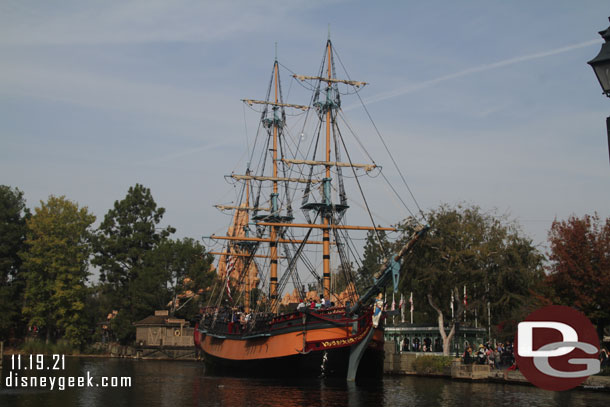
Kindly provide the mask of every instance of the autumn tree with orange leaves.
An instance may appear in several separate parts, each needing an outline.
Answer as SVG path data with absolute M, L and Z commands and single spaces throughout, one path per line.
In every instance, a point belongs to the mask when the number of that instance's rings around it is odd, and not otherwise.
M 554 294 L 554 303 L 571 306 L 580 310 L 597 326 L 598 336 L 602 338 L 604 327 L 610 323 L 610 219 L 602 221 L 596 213 L 592 216 L 586 214 L 582 219 L 572 216 L 566 221 L 554 221 L 549 232 L 550 254 L 547 281 Z

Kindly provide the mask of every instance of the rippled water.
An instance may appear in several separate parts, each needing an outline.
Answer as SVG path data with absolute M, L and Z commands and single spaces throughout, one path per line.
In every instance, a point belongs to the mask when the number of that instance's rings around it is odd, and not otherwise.
M 381 381 L 350 383 L 340 380 L 290 380 L 248 379 L 206 376 L 202 363 L 183 361 L 144 361 L 111 359 L 66 358 L 66 369 L 49 373 L 44 371 L 39 373 L 55 377 L 86 376 L 88 371 L 96 383 L 102 376 L 123 376 L 132 378 L 132 385 L 128 388 L 67 388 L 63 391 L 43 389 L 6 388 L 6 379 L 10 372 L 10 365 L 5 357 L 5 362 L 0 389 L 0 406 L 38 407 L 61 406 L 147 406 L 224 406 L 326 406 L 330 407 L 349 406 L 375 407 L 388 406 L 543 406 L 610 406 L 610 393 L 578 390 L 558 393 L 541 390 L 529 386 L 460 382 L 443 379 L 397 376 L 386 376 Z M 19 371 L 19 375 L 28 376 L 29 372 Z

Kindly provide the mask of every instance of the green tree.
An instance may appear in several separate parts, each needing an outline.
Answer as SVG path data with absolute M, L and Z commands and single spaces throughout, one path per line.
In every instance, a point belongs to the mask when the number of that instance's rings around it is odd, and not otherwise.
M 92 263 L 100 268 L 100 279 L 104 284 L 104 294 L 110 308 L 106 311 L 119 310 L 118 315 L 111 324 L 113 331 L 121 341 L 125 342 L 133 338 L 135 332 L 132 323 L 147 316 L 155 310 L 166 306 L 171 297 L 167 285 L 168 279 L 167 270 L 157 262 L 154 251 L 176 230 L 172 227 L 158 228 L 166 209 L 157 206 L 149 189 L 137 183 L 134 187 L 130 187 L 125 198 L 120 201 L 115 201 L 113 209 L 109 210 L 99 228 L 95 240 L 95 255 Z
M 374 284 L 374 275 L 379 272 L 386 259 L 387 254 L 391 248 L 386 236 L 385 231 L 378 231 L 376 232 L 371 230 L 367 234 L 366 242 L 364 247 L 362 264 L 359 268 L 356 280 L 356 286 L 359 292 L 363 292 Z
M 215 278 L 215 273 L 210 269 L 214 259 L 200 243 L 190 238 L 174 240 L 166 239 L 155 251 L 156 262 L 163 266 L 167 277 L 168 287 L 171 294 L 171 314 L 188 319 L 192 319 L 197 315 L 200 305 L 205 302 L 211 294 L 210 290 Z
M 29 325 L 35 325 L 46 331 L 47 342 L 53 337 L 58 335 L 68 339 L 73 346 L 83 345 L 87 335 L 87 322 L 84 313 L 87 292 L 86 285 L 90 252 L 90 227 L 96 217 L 89 213 L 86 207 L 80 208 L 77 204 L 62 197 L 50 196 L 47 202 L 41 202 L 41 206 L 35 209 L 35 213 L 27 222 L 27 251 L 21 253 L 26 280 L 24 314 L 27 318 Z
M 473 311 L 477 309 L 480 320 L 486 319 L 486 305 L 490 304 L 493 324 L 504 320 L 531 298 L 532 291 L 538 287 L 543 279 L 542 256 L 527 238 L 521 236 L 518 226 L 504 218 L 484 213 L 476 206 L 458 206 L 454 208 L 444 205 L 426 215 L 430 226 L 428 234 L 415 248 L 413 254 L 403 266 L 404 279 L 402 288 L 404 292 L 414 291 L 414 301 L 427 310 L 429 318 L 436 317 L 443 340 L 444 353 L 448 355 L 451 341 L 464 310 L 463 286 L 467 287 L 469 319 L 473 318 Z M 449 323 L 449 333 L 445 329 L 445 321 L 449 319 L 452 294 L 454 299 L 454 318 Z M 408 222 L 402 226 L 405 236 L 402 243 L 410 236 L 413 224 Z
M 586 215 L 581 218 L 572 216 L 566 221 L 554 221 L 549 232 L 549 239 L 551 252 L 549 257 L 550 261 L 547 283 L 552 290 L 553 299 L 555 303 L 576 307 L 580 310 L 597 325 L 598 333 L 601 339 L 604 327 L 610 322 L 610 259 L 610 218 L 602 221 L 596 213 L 592 216 Z
M 21 270 L 22 261 L 18 253 L 24 250 L 27 227 L 26 221 L 30 214 L 26 206 L 22 191 L 0 184 L 0 340 L 9 339 L 12 330 L 14 335 L 21 327 L 21 309 L 23 301 L 23 292 L 25 284 Z

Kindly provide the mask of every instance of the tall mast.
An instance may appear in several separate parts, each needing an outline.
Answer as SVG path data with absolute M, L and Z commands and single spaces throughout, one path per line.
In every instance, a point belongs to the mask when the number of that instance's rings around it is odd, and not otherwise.
M 335 130 L 333 122 L 336 117 L 333 112 L 340 108 L 339 92 L 337 88 L 338 84 L 344 84 L 358 88 L 365 86 L 368 83 L 356 81 L 333 78 L 332 44 L 329 36 L 325 49 L 326 73 L 323 68 L 319 72 L 319 76 L 310 76 L 293 74 L 293 77 L 301 81 L 316 81 L 314 97 L 312 103 L 318 112 L 321 121 L 326 121 L 326 142 L 319 148 L 325 148 L 323 156 L 325 161 L 319 161 L 315 159 L 316 151 L 312 160 L 282 160 L 287 164 L 323 165 L 325 169 L 323 180 L 312 179 L 310 171 L 309 184 L 313 183 L 322 181 L 321 196 L 321 202 L 309 202 L 309 197 L 311 190 L 309 185 L 305 189 L 301 208 L 305 213 L 307 220 L 312 223 L 308 213 L 315 210 L 321 217 L 319 227 L 323 228 L 323 270 L 322 283 L 323 295 L 330 300 L 331 278 L 330 249 L 331 244 L 330 239 L 331 229 L 335 229 L 337 225 L 333 225 L 335 212 L 341 217 L 348 207 L 341 180 L 341 172 L 339 167 L 364 168 L 368 171 L 370 167 L 364 164 L 357 164 L 340 162 L 338 151 L 335 151 L 335 161 L 331 161 L 331 145 L 333 134 Z M 331 167 L 338 167 L 337 174 L 341 203 L 333 204 L 331 197 Z M 322 100 L 322 83 L 326 84 L 325 100 Z M 316 228 L 313 224 L 309 228 Z M 302 225 L 290 225 L 298 227 Z
M 277 298 L 278 296 L 277 290 L 278 276 L 277 233 L 277 227 L 272 225 L 270 233 L 270 263 L 271 267 L 270 272 L 270 299 L 272 304 L 278 304 Z M 274 86 L 275 96 L 274 100 L 275 104 L 272 109 L 274 117 L 273 124 L 273 178 L 278 179 L 277 153 L 278 151 L 278 126 L 279 121 L 275 120 L 277 115 L 278 105 L 278 63 L 276 58 L 274 65 Z M 274 179 L 273 184 L 273 192 L 271 195 L 271 212 L 272 216 L 277 216 L 279 211 L 278 206 L 278 181 Z M 276 312 L 278 309 L 272 309 L 272 312 Z
M 323 291 L 325 300 L 330 302 L 330 285 L 331 281 L 330 262 L 330 229 L 328 228 L 332 211 L 327 207 L 323 219 L 323 224 L 325 227 L 323 230 Z M 329 107 L 326 112 L 326 161 L 331 162 L 331 110 Z M 324 184 L 324 203 L 330 207 L 330 197 L 330 165 L 326 165 L 326 170 Z M 329 80 L 332 78 L 331 49 L 330 38 L 327 43 L 327 72 Z M 328 99 L 330 95 L 332 84 L 330 81 L 327 84 Z
M 248 262 L 248 267 L 245 271 L 245 276 L 246 280 L 244 298 L 244 309 L 246 313 L 250 313 L 250 265 Z M 245 186 L 246 190 L 246 208 L 248 208 L 250 200 L 249 197 L 249 190 L 250 182 L 248 179 Z M 245 230 L 247 238 L 247 224 Z M 247 172 L 248 176 L 250 172 L 248 168 Z

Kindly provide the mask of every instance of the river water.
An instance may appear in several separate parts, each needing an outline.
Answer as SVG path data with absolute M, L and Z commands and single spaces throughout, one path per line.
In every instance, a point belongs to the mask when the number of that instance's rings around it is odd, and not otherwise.
M 397 376 L 386 376 L 381 381 L 350 383 L 340 380 L 313 379 L 309 380 L 290 380 L 249 379 L 206 376 L 202 362 L 164 361 L 65 357 L 65 365 L 53 366 L 53 360 L 48 360 L 36 370 L 36 362 L 29 371 L 26 357 L 21 370 L 11 369 L 11 360 L 5 357 L 0 388 L 0 406 L 33 407 L 73 406 L 102 407 L 140 406 L 144 407 L 163 406 L 171 407 L 246 406 L 326 406 L 330 407 L 349 406 L 375 407 L 390 406 L 552 406 L 610 406 L 610 393 L 581 390 L 562 392 L 548 392 L 531 386 L 460 382 L 437 378 Z M 34 388 L 23 388 L 23 379 L 32 384 L 32 376 L 37 376 Z M 129 378 L 131 382 L 129 387 L 121 387 L 121 377 Z M 73 388 L 69 386 L 69 377 L 76 377 Z M 83 377 L 79 388 L 78 377 Z M 113 383 L 120 387 L 112 387 Z

